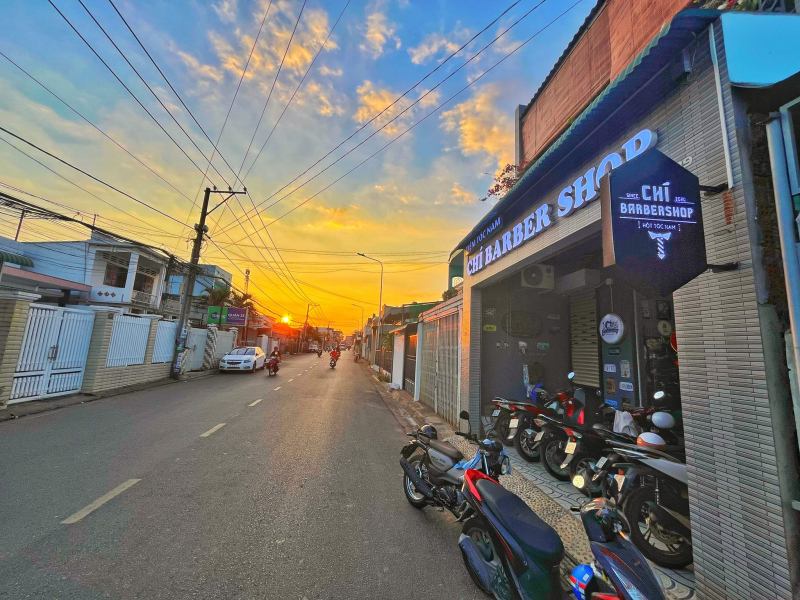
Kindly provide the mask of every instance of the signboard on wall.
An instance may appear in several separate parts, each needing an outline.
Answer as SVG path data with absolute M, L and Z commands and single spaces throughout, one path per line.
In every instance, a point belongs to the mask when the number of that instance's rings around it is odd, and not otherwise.
M 245 321 L 246 309 L 242 308 L 231 307 L 209 306 L 207 310 L 207 324 L 212 325 L 226 324 L 233 325 L 244 325 Z
M 706 270 L 707 266 L 699 184 L 698 177 L 659 151 L 651 149 L 614 170 L 603 181 L 601 191 L 604 267 L 616 267 L 618 275 L 635 287 L 668 295 Z
M 227 314 L 225 318 L 226 323 L 232 325 L 244 325 L 246 317 L 246 308 L 227 307 Z

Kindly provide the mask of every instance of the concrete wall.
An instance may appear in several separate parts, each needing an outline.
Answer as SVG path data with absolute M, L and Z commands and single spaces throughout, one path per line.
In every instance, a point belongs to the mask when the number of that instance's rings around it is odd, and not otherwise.
M 5 406 L 11 395 L 13 379 L 21 348 L 26 326 L 28 312 L 31 302 L 39 298 L 38 295 L 18 291 L 0 290 L 0 409 Z
M 150 330 L 145 355 L 144 364 L 121 367 L 106 367 L 107 355 L 113 328 L 115 312 L 98 311 L 96 315 L 83 382 L 82 393 L 97 393 L 113 389 L 168 378 L 172 362 L 152 364 L 152 357 L 157 325 L 157 319 L 151 319 Z

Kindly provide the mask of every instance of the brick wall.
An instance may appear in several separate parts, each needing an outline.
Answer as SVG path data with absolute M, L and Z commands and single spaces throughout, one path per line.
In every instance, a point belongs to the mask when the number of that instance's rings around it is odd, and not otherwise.
M 613 80 L 650 41 L 659 30 L 678 12 L 690 4 L 689 0 L 607 0 L 590 25 L 573 45 L 568 54 L 523 116 L 521 127 L 521 165 L 528 165 L 548 146 L 609 82 Z
M 158 320 L 152 320 L 143 364 L 120 367 L 107 367 L 106 362 L 113 326 L 115 313 L 107 312 L 97 312 L 83 382 L 82 391 L 86 393 L 97 393 L 113 389 L 167 378 L 170 374 L 171 362 L 166 363 L 152 364 L 152 357 Z

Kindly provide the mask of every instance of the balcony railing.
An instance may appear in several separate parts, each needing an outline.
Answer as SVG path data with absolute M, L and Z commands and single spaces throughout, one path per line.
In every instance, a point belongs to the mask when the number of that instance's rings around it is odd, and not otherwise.
M 137 290 L 132 290 L 131 298 L 131 302 L 139 304 L 145 304 L 149 306 L 154 303 L 155 297 L 153 294 Z

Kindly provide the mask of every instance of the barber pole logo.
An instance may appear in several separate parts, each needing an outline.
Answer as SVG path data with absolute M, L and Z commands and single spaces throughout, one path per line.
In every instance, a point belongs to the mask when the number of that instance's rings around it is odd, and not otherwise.
M 665 248 L 665 242 L 671 238 L 671 232 L 665 233 L 660 233 L 648 232 L 651 239 L 656 240 L 657 246 L 657 256 L 660 260 L 664 260 L 667 256 Z

